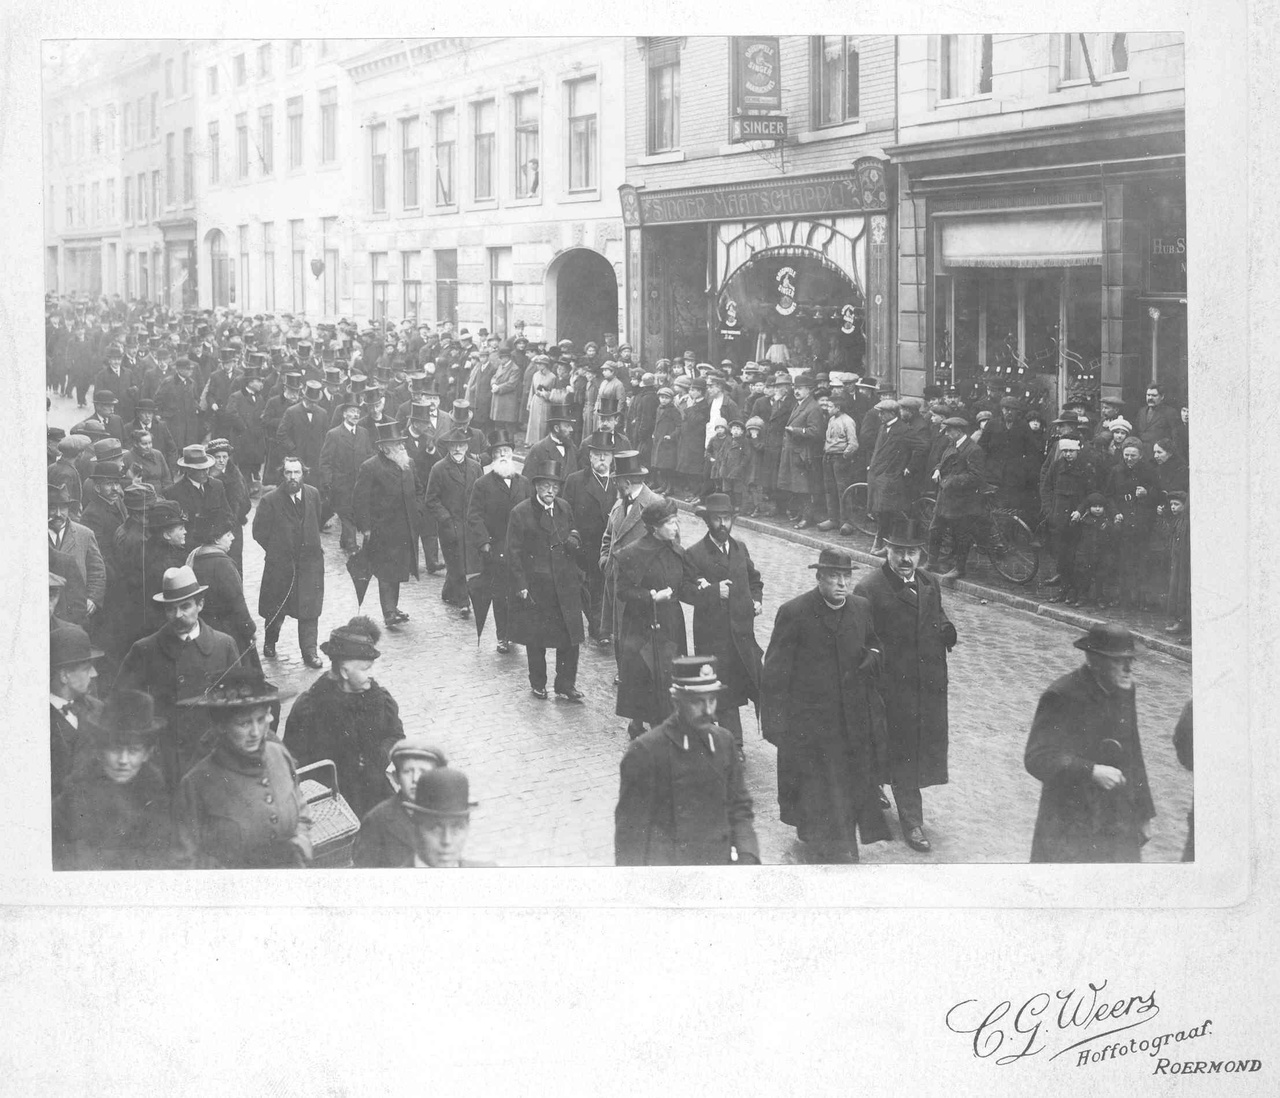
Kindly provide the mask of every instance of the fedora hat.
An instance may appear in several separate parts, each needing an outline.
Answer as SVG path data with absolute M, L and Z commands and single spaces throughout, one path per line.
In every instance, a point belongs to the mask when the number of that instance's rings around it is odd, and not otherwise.
M 715 656 L 694 656 L 674 657 L 671 666 L 671 688 L 674 693 L 689 695 L 699 695 L 719 692 L 722 687 L 717 675 L 717 660 Z
M 104 652 L 92 646 L 86 631 L 78 625 L 67 623 L 52 630 L 50 634 L 50 667 L 55 668 L 89 662 L 102 657 Z
M 851 554 L 845 550 L 833 548 L 823 548 L 820 552 L 818 561 L 807 566 L 811 569 L 818 569 L 850 572 L 854 571 L 854 562 Z
M 175 604 L 199 595 L 208 590 L 207 585 L 200 585 L 191 566 L 183 566 L 166 569 L 162 579 L 162 590 L 151 596 L 153 601 L 164 604 Z
M 531 482 L 538 480 L 553 480 L 559 482 L 563 481 L 563 463 L 555 459 L 545 459 L 536 461 L 526 466 L 523 472 L 525 477 Z
M 905 515 L 896 515 L 890 525 L 890 529 L 882 538 L 885 544 L 901 548 L 921 547 L 927 543 L 927 533 L 918 520 Z
M 432 761 L 436 767 L 444 767 L 448 765 L 448 758 L 443 750 L 419 737 L 405 737 L 395 743 L 389 751 L 389 759 L 394 768 L 400 759 L 420 758 Z
M 344 625 L 339 626 L 332 630 L 329 639 L 319 645 L 320 649 L 333 660 L 350 659 L 374 660 L 380 657 L 380 651 L 376 645 L 381 636 L 381 630 L 371 618 L 359 614 Z
M 613 453 L 617 445 L 615 432 L 605 429 L 598 429 L 587 436 L 583 443 L 588 450 L 605 451 Z
M 157 717 L 153 698 L 143 691 L 121 688 L 113 692 L 99 712 L 87 714 L 84 719 L 89 738 L 99 747 L 115 744 L 152 742 L 165 726 L 165 722 Z
M 214 459 L 208 454 L 206 447 L 202 444 L 193 444 L 184 448 L 181 455 L 176 464 L 181 467 L 198 470 L 211 468 L 215 463 Z
M 1074 646 L 1084 651 L 1112 657 L 1133 657 L 1138 654 L 1132 632 L 1126 627 L 1118 623 L 1110 622 L 1100 622 L 1092 625 L 1087 633 L 1073 642 Z
M 179 707 L 219 710 L 231 710 L 275 703 L 293 696 L 294 691 L 282 691 L 273 683 L 267 681 L 259 668 L 237 665 L 225 672 L 209 687 L 202 693 L 193 697 L 180 700 L 176 703 Z
M 490 432 L 487 439 L 486 452 L 490 454 L 496 449 L 503 446 L 515 449 L 515 440 L 510 431 L 504 428 L 499 428 Z
M 471 808 L 476 807 L 478 802 L 469 801 L 469 783 L 465 773 L 445 765 L 429 771 L 418 779 L 413 800 L 404 802 L 410 813 L 427 819 L 468 818 Z
M 456 426 L 448 434 L 437 440 L 439 444 L 447 446 L 466 444 L 470 446 L 473 440 L 470 430 L 464 427 Z
M 149 498 L 142 511 L 143 526 L 148 530 L 161 530 L 185 524 L 187 520 L 186 514 L 176 502 L 165 499 L 151 501 Z M 126 492 L 126 506 L 128 506 L 128 492 Z
M 627 478 L 636 479 L 648 475 L 649 471 L 641 462 L 639 450 L 628 450 L 614 453 L 613 478 Z
M 816 378 L 810 373 L 805 371 L 795 377 L 793 383 L 796 388 L 803 387 L 812 389 L 816 384 Z
M 92 479 L 97 480 L 118 481 L 126 478 L 124 466 L 120 461 L 107 461 L 99 460 L 94 463 L 90 475 Z
M 76 502 L 68 486 L 63 483 L 48 483 L 48 506 L 70 505 Z
M 707 496 L 695 505 L 694 512 L 699 517 L 709 514 L 731 515 L 735 513 L 732 501 L 729 495 L 722 493 L 714 493 Z
M 400 423 L 395 420 L 382 420 L 374 424 L 375 436 L 372 441 L 377 445 L 403 442 L 405 437 L 402 432 Z

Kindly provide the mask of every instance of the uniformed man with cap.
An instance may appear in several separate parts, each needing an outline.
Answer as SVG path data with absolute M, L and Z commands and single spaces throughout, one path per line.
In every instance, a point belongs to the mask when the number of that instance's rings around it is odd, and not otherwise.
M 621 761 L 619 798 L 615 811 L 615 864 L 622 866 L 759 864 L 759 848 L 754 829 L 754 813 L 732 735 L 715 722 L 720 685 L 714 656 L 692 656 L 673 659 L 670 692 L 676 710 L 664 721 L 632 741 Z

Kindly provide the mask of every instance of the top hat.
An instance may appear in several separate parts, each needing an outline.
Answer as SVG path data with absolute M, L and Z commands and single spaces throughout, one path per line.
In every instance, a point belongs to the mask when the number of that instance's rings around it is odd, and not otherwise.
M 1086 635 L 1074 641 L 1074 646 L 1085 651 L 1113 657 L 1132 657 L 1138 654 L 1135 645 L 1134 636 L 1128 628 L 1118 623 L 1110 622 L 1099 622 L 1092 625 Z
M 717 660 L 715 656 L 694 656 L 674 657 L 671 666 L 671 687 L 673 692 L 688 695 L 717 693 L 721 688 L 716 669 Z
M 202 444 L 193 444 L 184 448 L 181 456 L 176 463 L 180 467 L 199 470 L 211 468 L 215 463 L 214 459 L 208 454 L 206 447 Z
M 452 406 L 452 410 L 454 421 L 463 420 L 468 420 L 471 415 L 471 407 L 470 402 L 464 399 L 454 399 Z
M 899 514 L 895 516 L 887 533 L 883 535 L 881 540 L 887 545 L 902 548 L 923 547 L 927 542 L 927 532 L 918 520 L 909 516 Z
M 851 554 L 843 549 L 831 548 L 823 548 L 816 563 L 807 566 L 811 569 L 818 569 L 850 572 L 854 571 L 854 563 Z
M 605 451 L 612 453 L 616 450 L 617 442 L 615 433 L 607 429 L 597 429 L 584 439 L 583 444 L 588 450 Z
M 304 388 L 307 398 L 313 400 L 319 400 L 323 392 L 323 385 L 322 381 L 315 379 L 310 379 L 304 382 Z
M 549 406 L 546 419 L 548 423 L 561 422 L 572 422 L 576 419 L 571 404 L 567 401 L 560 401 L 552 400 Z
M 329 639 L 318 646 L 333 660 L 350 659 L 375 660 L 381 655 L 376 645 L 382 632 L 373 620 L 363 615 L 354 617 L 347 623 L 332 630 Z
M 201 694 L 177 701 L 179 707 L 221 710 L 235 710 L 247 707 L 270 705 L 293 696 L 294 691 L 281 691 L 272 683 L 266 680 L 260 668 L 238 665 L 225 672 Z
M 647 505 L 642 512 L 642 520 L 648 528 L 653 528 L 659 526 L 679 513 L 675 500 L 667 497 L 658 497 L 655 501 Z
M 154 700 L 151 695 L 142 691 L 122 688 L 115 690 L 98 713 L 85 715 L 86 729 L 95 746 L 131 743 L 150 743 L 165 726 L 165 722 L 156 716 Z
M 375 435 L 372 441 L 376 445 L 403 442 L 405 437 L 401 432 L 401 426 L 397 420 L 384 420 L 374 423 Z
M 559 482 L 563 481 L 563 463 L 556 459 L 542 459 L 525 466 L 523 474 L 531 483 L 537 480 L 553 480 Z
M 490 454 L 496 449 L 503 446 L 514 449 L 515 445 L 515 440 L 510 431 L 504 428 L 498 428 L 488 434 L 486 452 Z
M 102 657 L 104 652 L 91 646 L 87 632 L 78 625 L 67 623 L 52 630 L 50 634 L 50 669 L 89 662 Z
M 447 446 L 466 444 L 470 446 L 473 440 L 470 430 L 460 426 L 456 426 L 448 434 L 437 440 L 439 444 Z
M 621 409 L 618 398 L 615 396 L 610 395 L 599 398 L 597 403 L 596 412 L 598 416 L 616 416 L 621 414 Z
M 405 737 L 396 742 L 389 751 L 389 759 L 394 768 L 400 759 L 410 759 L 414 758 L 430 760 L 437 767 L 444 767 L 448 765 L 448 759 L 442 749 L 418 737 Z
M 465 774 L 448 766 L 440 766 L 419 777 L 416 785 L 414 800 L 404 802 L 405 808 L 413 814 L 430 819 L 464 819 L 468 817 L 470 809 L 477 806 L 477 802 L 469 801 L 469 783 Z
M 649 470 L 642 464 L 639 451 L 635 450 L 614 452 L 613 479 L 627 478 L 636 479 L 648 475 Z
M 695 505 L 694 514 L 700 517 L 710 514 L 731 515 L 735 513 L 730 495 L 722 493 L 714 493 L 705 497 Z
M 162 590 L 151 596 L 153 601 L 164 604 L 175 604 L 199 595 L 208 590 L 207 585 L 200 585 L 191 566 L 184 565 L 179 567 L 165 569 L 162 580 Z

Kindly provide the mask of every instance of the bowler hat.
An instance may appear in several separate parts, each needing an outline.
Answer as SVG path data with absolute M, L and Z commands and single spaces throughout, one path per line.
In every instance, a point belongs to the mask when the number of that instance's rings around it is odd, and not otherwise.
M 50 634 L 50 667 L 55 668 L 85 663 L 102 657 L 104 652 L 92 646 L 86 631 L 78 625 L 67 623 L 52 630 Z
M 633 450 L 614 452 L 613 478 L 618 479 L 625 478 L 636 479 L 646 476 L 649 471 L 641 462 L 639 451 Z
M 854 562 L 851 554 L 843 549 L 833 548 L 823 548 L 820 552 L 818 562 L 808 565 L 809 569 L 842 571 L 851 573 L 854 569 Z
M 51 483 L 47 486 L 49 506 L 69 505 L 75 502 L 68 486 L 62 483 L 56 484 Z
M 539 480 L 551 480 L 559 482 L 563 481 L 563 463 L 555 459 L 542 459 L 525 466 L 523 475 L 531 482 Z
M 418 779 L 413 800 L 405 802 L 405 806 L 411 813 L 428 819 L 457 818 L 467 818 L 471 809 L 478 804 L 469 800 L 469 784 L 465 773 L 447 766 L 442 766 L 429 771 Z
M 374 422 L 375 436 L 372 441 L 377 445 L 398 443 L 403 442 L 405 437 L 402 433 L 400 423 L 395 420 L 383 420 L 375 423 Z
M 208 590 L 207 585 L 201 585 L 190 566 L 184 566 L 166 569 L 162 579 L 162 590 L 151 596 L 153 601 L 164 604 L 175 604 L 199 595 Z
M 117 399 L 111 391 L 105 390 L 95 391 L 93 402 L 96 405 L 114 405 L 118 403 Z
M 210 456 L 203 444 L 193 444 L 184 448 L 181 456 L 176 463 L 180 467 L 197 470 L 211 468 L 215 463 L 214 459 Z
M 186 516 L 183 510 L 176 502 L 165 499 L 159 499 L 143 510 L 142 518 L 143 524 L 148 530 L 161 530 L 179 525 L 183 525 L 186 521 Z M 126 506 L 128 506 L 128 492 L 126 492 Z
M 91 478 L 97 480 L 118 481 L 125 478 L 125 472 L 123 464 L 118 461 L 96 461 L 93 466 L 90 474 Z
M 176 705 L 185 708 L 232 710 L 253 706 L 269 705 L 293 696 L 294 691 L 282 691 L 273 683 L 266 680 L 261 669 L 238 664 L 226 671 L 202 693 L 196 696 L 179 700 Z
M 617 444 L 615 432 L 605 429 L 598 429 L 590 434 L 584 441 L 584 446 L 589 450 L 614 452 Z
M 796 388 L 803 387 L 812 389 L 816 385 L 816 380 L 812 374 L 806 371 L 801 373 L 795 377 L 793 383 Z
M 1087 634 L 1074 641 L 1074 646 L 1085 651 L 1113 657 L 1132 657 L 1138 655 L 1133 635 L 1127 627 L 1115 622 L 1099 622 L 1092 625 Z
M 86 715 L 84 719 L 89 739 L 98 747 L 118 744 L 151 742 L 165 726 L 165 722 L 156 716 L 154 700 L 151 695 L 142 691 L 120 688 L 109 697 L 99 713 Z
M 504 428 L 499 428 L 488 433 L 486 452 L 492 455 L 493 451 L 500 447 L 506 447 L 514 449 L 515 440 L 511 432 Z
M 725 493 L 712 493 L 701 500 L 695 505 L 694 514 L 700 517 L 710 514 L 729 515 L 735 514 L 731 498 Z
M 905 515 L 896 515 L 891 523 L 889 531 L 881 537 L 885 544 L 901 548 L 921 547 L 927 543 L 927 535 L 921 523 L 917 520 Z
M 673 692 L 689 695 L 705 694 L 718 692 L 722 687 L 717 675 L 717 660 L 715 656 L 706 656 L 694 655 L 673 658 L 671 666 L 671 687 Z
M 350 659 L 375 660 L 381 655 L 376 645 L 381 636 L 381 630 L 371 618 L 363 615 L 358 615 L 345 624 L 332 630 L 329 639 L 318 646 L 333 660 Z
M 418 758 L 432 761 L 436 767 L 444 767 L 448 765 L 447 757 L 442 749 L 418 737 L 406 737 L 397 741 L 391 748 L 389 752 L 389 758 L 394 768 L 400 759 Z
M 660 497 L 645 507 L 642 513 L 642 520 L 648 528 L 656 528 L 674 516 L 678 515 L 678 507 L 675 500 L 665 497 Z
M 447 446 L 466 444 L 470 446 L 472 442 L 472 436 L 470 430 L 456 425 L 448 434 L 437 440 L 439 444 Z

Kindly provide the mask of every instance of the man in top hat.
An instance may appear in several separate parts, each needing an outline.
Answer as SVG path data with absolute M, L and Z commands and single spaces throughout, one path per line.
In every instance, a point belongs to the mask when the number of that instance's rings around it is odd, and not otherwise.
M 94 407 L 94 417 L 102 423 L 107 434 L 114 439 L 123 442 L 125 431 L 124 420 L 116 412 L 118 401 L 114 393 L 105 389 L 95 391 L 93 399 Z
M 97 676 L 96 661 L 105 654 L 91 645 L 89 635 L 78 625 L 62 622 L 50 632 L 50 722 L 51 784 L 52 795 L 56 796 L 71 773 L 83 746 L 85 729 L 82 722 L 101 708 L 101 703 L 89 693 Z
M 615 657 L 619 658 L 616 645 L 622 608 L 618 602 L 616 560 L 619 552 L 643 538 L 647 530 L 641 518 L 647 507 L 663 499 L 644 482 L 649 472 L 636 451 L 616 451 L 613 456 L 612 478 L 617 494 L 609 514 L 600 544 L 599 562 L 603 583 L 598 631 L 601 638 L 608 638 L 615 643 Z
M 482 453 L 487 445 L 487 437 L 481 429 L 473 424 L 472 407 L 469 401 L 462 399 L 457 399 L 452 402 L 450 415 L 453 421 L 454 428 L 460 428 L 468 434 L 470 454 L 475 455 Z
M 262 497 L 255 512 L 252 529 L 253 539 L 266 551 L 259 596 L 259 614 L 265 619 L 263 657 L 273 658 L 285 615 L 297 618 L 299 646 L 306 665 L 315 668 L 323 666 L 317 652 L 318 620 L 323 608 L 324 584 L 324 560 L 320 534 L 320 490 L 304 482 L 305 470 L 299 458 L 290 455 L 281 462 L 279 485 Z
M 339 790 L 357 816 L 364 816 L 382 800 L 386 791 L 386 770 L 392 745 L 403 738 L 404 732 L 395 698 L 371 676 L 374 663 L 379 657 L 380 629 L 372 619 L 360 614 L 332 631 L 328 640 L 319 646 L 330 659 L 330 668 L 296 699 L 285 724 L 284 740 L 300 766 L 326 759 L 335 762 Z
M 165 498 L 175 501 L 186 514 L 189 540 L 193 546 L 204 543 L 210 524 L 217 518 L 230 522 L 234 520 L 223 483 L 209 475 L 217 462 L 200 443 L 186 446 L 177 463 L 181 477 L 164 492 Z
M 507 528 L 506 554 L 514 600 L 511 615 L 511 639 L 526 647 L 530 686 L 535 698 L 547 699 L 546 648 L 556 649 L 555 695 L 577 702 L 584 696 L 575 688 L 580 646 L 583 636 L 581 593 L 582 575 L 575 560 L 582 547 L 578 531 L 574 528 L 572 507 L 559 497 L 562 481 L 558 463 L 524 465 L 533 494 L 513 507 Z
M 428 388 L 415 393 L 407 418 L 404 423 L 406 449 L 413 461 L 418 492 L 419 531 L 427 572 L 433 575 L 443 570 L 445 566 L 441 560 L 436 519 L 425 506 L 425 497 L 431 469 L 445 455 L 437 440 L 452 431 L 453 423 L 450 415 L 439 411 L 439 393 L 432 378 Z
M 602 631 L 602 615 L 604 591 L 604 577 L 600 564 L 601 546 L 609 515 L 617 496 L 617 487 L 611 475 L 614 451 L 626 448 L 618 446 L 615 435 L 604 431 L 597 431 L 583 441 L 587 463 L 565 479 L 561 497 L 571 507 L 574 527 L 578 532 L 582 544 L 577 558 L 585 576 L 584 591 L 588 635 L 598 644 L 609 644 L 609 634 Z
M 155 395 L 156 407 L 173 437 L 175 448 L 179 450 L 201 441 L 202 435 L 199 422 L 198 393 L 194 379 L 194 363 L 184 354 L 175 361 L 174 371 L 160 386 Z
M 90 528 L 72 520 L 70 516 L 74 502 L 66 485 L 48 485 L 48 526 L 50 569 L 62 575 L 69 583 L 64 605 L 66 616 L 75 624 L 85 626 L 103 603 L 106 584 L 105 564 L 94 533 Z
M 695 513 L 707 525 L 707 534 L 684 551 L 686 560 L 699 580 L 692 601 L 694 650 L 715 657 L 722 689 L 719 699 L 719 723 L 731 732 L 740 758 L 743 752 L 743 735 L 739 707 L 759 699 L 761 651 L 754 634 L 754 620 L 762 611 L 763 582 L 746 545 L 731 535 L 735 509 L 730 496 L 718 492 L 707 497 L 695 507 Z
M 278 483 L 281 460 L 286 455 L 281 451 L 278 437 L 280 425 L 287 410 L 299 403 L 301 399 L 303 376 L 291 369 L 282 374 L 280 379 L 281 391 L 271 396 L 264 405 L 261 420 L 265 443 L 265 455 L 263 467 L 263 485 L 273 485 Z
M 479 563 L 482 583 L 487 587 L 492 601 L 498 651 L 504 653 L 510 650 L 509 606 L 514 588 L 507 553 L 508 521 L 514 507 L 531 495 L 530 481 L 515 468 L 513 433 L 505 427 L 490 431 L 488 451 L 489 469 L 476 480 L 469 495 L 466 520 L 467 560 Z
M 968 554 L 980 535 L 985 514 L 984 495 L 987 486 L 983 449 L 970 435 L 968 421 L 960 417 L 947 417 L 942 424 L 949 440 L 934 475 L 938 488 L 933 520 L 929 533 L 929 559 L 936 571 L 941 561 L 941 544 L 947 533 L 951 535 L 954 556 L 950 570 L 937 578 L 955 580 L 965 577 Z
M 470 811 L 478 803 L 469 801 L 469 784 L 465 773 L 448 766 L 439 766 L 421 775 L 416 784 L 413 798 L 404 802 L 414 824 L 415 851 L 410 868 L 493 868 L 493 863 L 469 860 L 462 856 L 469 835 Z
M 159 717 L 168 724 L 170 734 L 160 747 L 160 765 L 171 790 L 199 755 L 199 735 L 205 730 L 202 721 L 176 708 L 178 701 L 201 694 L 239 661 L 239 652 L 234 639 L 204 623 L 200 617 L 207 587 L 198 583 L 192 568 L 185 566 L 165 570 L 160 591 L 151 597 L 163 610 L 166 621 L 158 630 L 134 642 L 123 661 L 115 685 L 117 690 L 123 688 L 148 692 L 156 701 Z
M 1030 861 L 1058 863 L 1139 862 L 1154 810 L 1137 726 L 1133 666 L 1137 654 L 1132 633 L 1119 623 L 1099 622 L 1073 644 L 1085 653 L 1085 665 L 1053 682 L 1040 698 L 1025 750 L 1026 771 L 1043 783 Z
M 881 809 L 878 788 L 883 765 L 884 737 L 883 711 L 878 690 L 880 646 L 867 600 L 853 593 L 853 559 L 845 550 L 823 548 L 815 565 L 816 586 L 779 607 L 761 671 L 761 714 L 764 737 L 778 749 L 778 794 L 781 821 L 795 827 L 808 861 L 858 861 L 858 844 L 886 840 L 891 837 Z
M 226 407 L 226 422 L 229 440 L 235 448 L 240 469 L 250 480 L 251 489 L 261 490 L 260 469 L 266 458 L 266 441 L 263 418 L 266 402 L 263 396 L 264 383 L 262 372 L 265 355 L 255 352 L 249 355 L 249 364 L 245 366 L 238 386 L 228 399 Z
M 103 707 L 84 715 L 84 753 L 53 805 L 53 865 L 56 870 L 130 870 L 174 868 L 175 830 L 170 793 L 160 771 L 150 760 L 165 724 L 155 716 L 153 699 L 143 691 L 117 690 Z
M 353 518 L 355 503 L 354 493 L 357 476 L 363 463 L 373 456 L 374 448 L 368 432 L 360 423 L 360 410 L 358 405 L 347 399 L 340 406 L 342 421 L 327 432 L 319 456 L 321 493 L 341 521 L 340 548 L 349 553 L 357 550 L 357 528 Z
M 630 450 L 635 448 L 626 434 L 622 433 L 622 404 L 614 395 L 606 395 L 598 399 L 594 419 L 596 426 L 592 434 L 603 432 L 614 435 L 616 450 Z M 585 440 L 578 450 L 578 469 L 584 468 L 589 460 Z
M 566 478 L 582 467 L 581 455 L 572 442 L 573 434 L 574 412 L 567 402 L 552 400 L 549 404 L 547 414 L 548 433 L 544 438 L 531 446 L 525 456 L 525 462 L 543 464 L 553 460 L 559 462 Z
M 380 603 L 385 623 L 390 627 L 397 626 L 410 618 L 398 605 L 401 582 L 418 575 L 418 490 L 413 462 L 407 451 L 400 425 L 392 419 L 377 424 L 373 443 L 377 452 L 361 464 L 355 482 L 353 520 L 365 537 L 365 546 L 374 575 L 378 578 Z
M 468 455 L 472 440 L 471 430 L 458 424 L 450 433 L 440 438 L 439 443 L 446 455 L 431 467 L 423 502 L 424 508 L 436 521 L 441 552 L 446 564 L 446 578 L 441 591 L 442 600 L 458 609 L 463 618 L 469 617 L 470 605 L 465 576 L 479 571 L 479 562 L 469 559 L 466 532 L 467 506 L 473 487 L 482 474 L 480 463 Z
M 897 514 L 908 512 L 917 497 L 920 477 L 928 457 L 928 439 L 919 434 L 901 415 L 899 403 L 895 398 L 885 397 L 875 406 L 881 423 L 868 464 L 868 508 L 878 519 L 878 531 L 872 551 L 882 555 L 885 551 L 883 533 L 887 532 Z
M 722 686 L 716 675 L 716 657 L 697 655 L 673 660 L 670 691 L 675 711 L 663 722 L 632 741 L 621 761 L 619 798 L 615 811 L 615 864 L 620 866 L 760 864 L 752 802 L 745 786 L 741 760 L 728 731 L 716 723 L 717 698 Z
M 329 416 L 321 405 L 323 386 L 319 381 L 313 379 L 304 382 L 301 400 L 284 411 L 277 432 L 277 448 L 281 455 L 294 455 L 300 458 L 307 470 L 306 483 L 321 487 L 320 456 L 329 427 Z M 321 527 L 325 526 L 333 512 L 326 499 L 322 512 Z
M 892 787 L 904 839 L 915 851 L 928 852 L 932 845 L 924 830 L 921 788 L 948 782 L 948 739 L 947 654 L 957 642 L 957 631 L 943 609 L 938 580 L 920 567 L 924 534 L 917 522 L 901 515 L 884 535 L 888 554 L 885 563 L 857 583 L 853 591 L 870 605 L 872 626 L 883 651 L 884 671 L 880 682 L 886 720 L 888 777 Z
M 416 736 L 399 740 L 390 749 L 390 767 L 396 788 L 395 792 L 381 801 L 363 817 L 353 850 L 353 863 L 356 868 L 405 868 L 413 865 L 416 846 L 414 818 L 408 806 L 414 800 L 418 780 L 430 770 L 449 765 L 447 757 L 440 748 Z
M 93 400 L 96 409 L 100 401 L 109 394 L 113 396 L 114 411 L 125 421 L 132 419 L 134 412 L 133 402 L 137 396 L 138 379 L 131 368 L 125 366 L 122 355 L 118 354 L 114 357 L 108 355 L 102 368 L 92 379 L 94 394 Z

